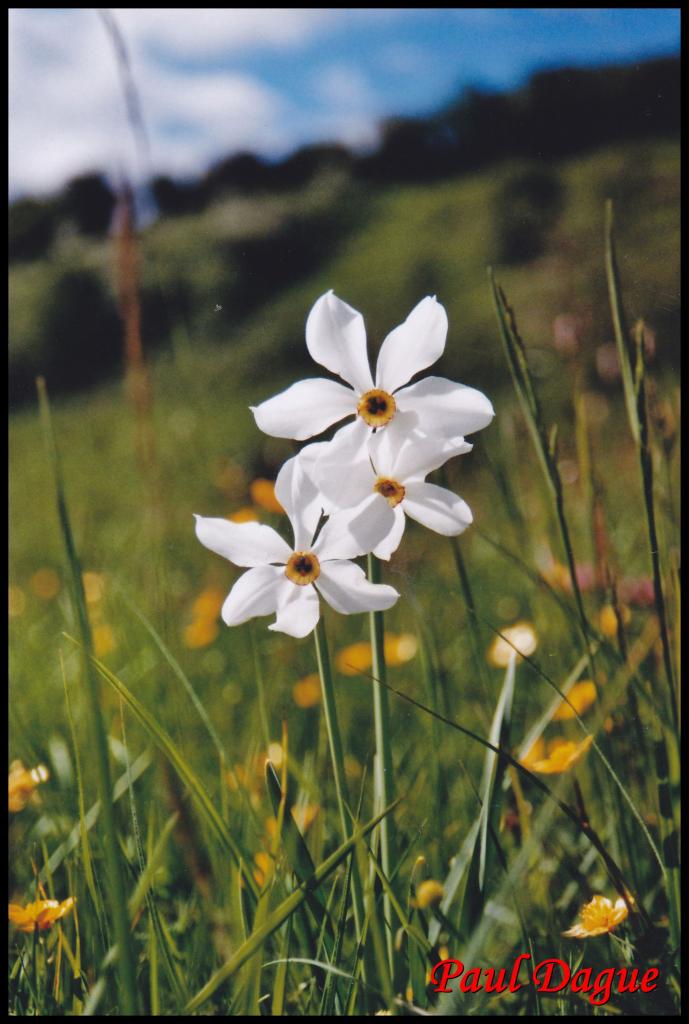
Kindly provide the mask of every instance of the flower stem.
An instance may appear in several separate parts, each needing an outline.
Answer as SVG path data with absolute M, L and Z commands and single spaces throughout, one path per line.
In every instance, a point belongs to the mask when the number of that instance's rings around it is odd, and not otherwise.
M 320 678 L 325 719 L 331 755 L 337 800 L 344 842 L 353 835 L 353 823 L 347 807 L 347 792 L 344 765 L 344 757 L 335 701 L 335 695 L 325 626 L 322 616 L 318 622 L 314 633 L 319 674 Z M 364 911 L 361 884 L 355 857 L 352 861 L 352 890 L 357 942 L 360 940 L 364 923 Z
M 393 801 L 393 769 L 390 736 L 389 703 L 385 685 L 387 681 L 384 648 L 384 620 L 382 611 L 369 612 L 372 656 L 374 718 L 376 745 L 376 754 L 374 780 L 375 794 L 375 807 L 382 810 Z M 392 879 L 394 841 L 394 823 L 390 815 L 385 817 L 380 825 L 381 868 L 388 881 Z M 394 940 L 392 910 L 389 897 L 386 892 L 383 899 L 384 919 L 386 923 L 386 939 L 389 967 L 392 975 L 394 967 Z M 380 563 L 373 554 L 368 554 L 368 577 L 371 583 L 381 583 Z

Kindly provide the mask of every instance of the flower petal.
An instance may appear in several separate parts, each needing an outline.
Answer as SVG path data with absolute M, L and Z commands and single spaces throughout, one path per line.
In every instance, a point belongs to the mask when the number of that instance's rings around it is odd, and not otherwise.
M 290 556 L 291 550 L 285 541 L 270 527 L 253 522 L 236 523 L 220 518 L 212 518 L 195 515 L 196 525 L 196 535 L 203 545 L 241 567 L 248 567 L 271 563 L 286 563 Z
M 250 407 L 259 429 L 270 436 L 303 440 L 318 434 L 347 415 L 356 414 L 356 397 L 352 390 L 339 383 L 323 378 L 315 378 L 297 382 L 282 392 L 254 407 Z
M 403 324 L 394 329 L 384 340 L 378 358 L 376 376 L 376 387 L 391 392 L 405 384 L 417 373 L 437 361 L 444 351 L 448 327 L 447 315 L 443 306 L 433 297 L 426 297 L 413 309 Z
M 379 493 L 372 493 L 354 508 L 334 512 L 325 524 L 312 549 L 320 560 L 349 559 L 368 553 L 387 536 L 394 524 L 393 510 L 385 499 Z
M 446 536 L 458 535 L 473 522 L 472 514 L 466 502 L 447 489 L 428 483 L 414 481 L 407 484 L 403 505 L 406 514 L 433 531 Z
M 368 452 L 368 442 L 371 431 L 362 419 L 358 418 L 353 423 L 345 425 L 336 433 L 331 442 L 323 445 L 314 468 L 314 476 L 318 487 L 326 500 L 326 511 L 329 512 L 354 507 L 372 493 L 375 477 Z
M 405 527 L 405 515 L 403 509 L 404 501 L 401 505 L 396 506 L 393 510 L 395 521 L 391 530 L 387 535 L 375 548 L 373 553 L 380 559 L 388 561 L 393 553 L 397 550 L 401 541 Z
M 298 454 L 284 463 L 275 482 L 275 495 L 285 511 L 293 527 L 295 550 L 304 550 L 310 546 L 320 518 L 323 506 L 323 500 L 314 478 L 314 468 L 318 458 L 328 446 L 327 442 L 318 442 L 306 446 Z
M 438 377 L 430 376 L 398 392 L 395 399 L 400 410 L 416 412 L 418 417 L 418 429 L 426 435 L 439 434 L 449 438 L 470 434 L 487 426 L 495 415 L 492 404 L 483 393 L 473 388 Z
M 250 569 L 239 578 L 232 588 L 223 605 L 221 613 L 224 622 L 229 626 L 239 625 L 254 617 L 272 614 L 277 609 L 282 583 L 288 584 L 283 566 L 261 565 Z
M 362 315 L 340 299 L 330 290 L 317 300 L 308 317 L 306 327 L 306 345 L 313 359 L 349 383 L 360 394 L 372 389 L 373 383 L 367 353 L 365 328 Z
M 362 569 L 351 561 L 337 560 L 324 563 L 321 567 L 321 573 L 315 585 L 326 601 L 338 612 L 346 614 L 389 609 L 400 596 L 392 586 L 370 583 Z
M 318 596 L 312 584 L 304 586 L 298 586 L 287 581 L 288 587 L 280 591 L 280 599 L 275 622 L 268 625 L 270 630 L 283 632 L 295 638 L 303 638 L 312 632 L 318 622 L 320 611 Z
M 412 434 L 400 437 L 397 432 L 386 429 L 376 433 L 371 439 L 370 444 L 371 458 L 378 474 L 391 477 L 401 483 L 410 478 L 423 478 L 431 471 L 438 468 L 455 455 L 462 454 L 472 450 L 472 446 L 462 437 L 447 439 L 442 436 L 434 437 L 426 437 L 419 434 Z

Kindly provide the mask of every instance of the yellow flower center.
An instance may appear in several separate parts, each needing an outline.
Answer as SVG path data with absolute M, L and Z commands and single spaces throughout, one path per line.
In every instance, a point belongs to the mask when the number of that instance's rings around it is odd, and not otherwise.
M 392 395 L 379 389 L 373 389 L 363 395 L 357 407 L 357 412 L 370 427 L 382 427 L 392 419 L 396 410 L 396 404 Z
M 302 586 L 313 583 L 320 576 L 320 566 L 318 558 L 312 553 L 308 552 L 299 551 L 293 553 L 286 565 L 285 574 L 293 583 Z
M 396 507 L 403 499 L 405 495 L 405 488 L 401 484 L 394 480 L 385 478 L 379 478 L 374 485 L 374 491 L 382 495 L 388 502 L 392 508 Z

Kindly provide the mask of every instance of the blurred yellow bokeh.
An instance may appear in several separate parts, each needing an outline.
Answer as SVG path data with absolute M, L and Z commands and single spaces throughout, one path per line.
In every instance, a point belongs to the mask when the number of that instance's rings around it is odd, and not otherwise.
M 577 714 L 582 715 L 590 708 L 597 698 L 597 689 L 595 683 L 589 679 L 575 684 L 567 695 L 569 705 L 563 700 L 553 715 L 553 720 L 567 720 L 575 718 Z
M 284 513 L 284 509 L 275 496 L 274 483 L 268 479 L 262 478 L 257 478 L 250 483 L 249 490 L 251 500 L 260 507 L 268 511 L 281 514 Z

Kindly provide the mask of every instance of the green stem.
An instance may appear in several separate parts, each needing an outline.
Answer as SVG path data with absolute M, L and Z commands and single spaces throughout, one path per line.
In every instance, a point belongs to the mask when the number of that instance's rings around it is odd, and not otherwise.
M 383 611 L 373 611 L 369 613 L 372 658 L 374 716 L 376 751 L 374 779 L 375 809 L 380 810 L 393 802 L 393 768 L 390 738 L 390 719 L 388 695 L 385 686 L 387 681 L 384 648 L 384 626 Z M 388 881 L 392 879 L 394 860 L 394 823 L 391 816 L 386 816 L 380 826 L 381 867 Z M 386 924 L 386 941 L 390 973 L 394 974 L 394 935 L 392 909 L 389 897 L 386 892 L 383 898 L 384 919 Z M 381 578 L 380 563 L 373 554 L 368 554 L 368 576 L 371 583 L 378 584 Z
M 325 626 L 322 616 L 318 622 L 314 633 L 318 667 L 321 684 L 324 714 L 330 749 L 343 841 L 349 840 L 353 833 L 352 820 L 348 811 L 343 749 L 337 714 L 333 681 Z M 361 884 L 355 857 L 352 857 L 352 890 L 357 942 L 360 941 L 364 919 L 364 909 Z

